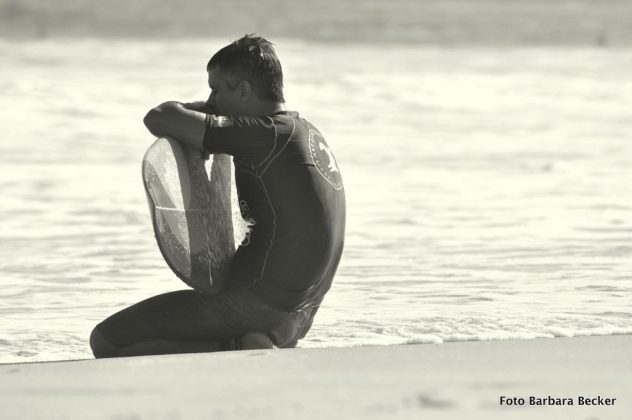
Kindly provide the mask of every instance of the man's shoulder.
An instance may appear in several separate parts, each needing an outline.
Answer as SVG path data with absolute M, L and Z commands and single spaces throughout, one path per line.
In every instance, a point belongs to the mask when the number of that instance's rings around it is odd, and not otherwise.
M 292 135 L 295 137 L 301 137 L 308 136 L 310 131 L 319 135 L 322 136 L 319 130 L 309 121 L 303 117 L 296 111 L 282 111 L 271 116 L 275 124 L 280 130 L 280 132 L 287 132 L 288 135 Z
M 283 110 L 285 111 L 280 111 L 269 116 L 275 123 L 282 123 L 287 124 L 288 122 L 291 124 L 300 120 L 304 120 L 299 115 L 298 111 L 287 111 Z

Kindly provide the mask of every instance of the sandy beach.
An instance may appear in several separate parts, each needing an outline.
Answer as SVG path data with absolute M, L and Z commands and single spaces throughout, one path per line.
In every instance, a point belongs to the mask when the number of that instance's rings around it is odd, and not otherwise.
M 0 401 L 3 407 L 2 419 L 217 419 L 250 418 L 289 419 L 303 418 L 334 419 L 422 418 L 445 419 L 624 419 L 632 407 L 632 387 L 629 379 L 632 374 L 632 335 L 506 341 L 483 341 L 456 343 L 345 348 L 240 351 L 236 352 L 135 357 L 129 358 L 0 365 Z M 530 396 L 545 402 L 564 398 L 565 405 L 531 405 Z M 500 397 L 524 399 L 524 406 L 500 405 Z M 587 405 L 586 400 L 603 405 Z
M 115 0 L 108 2 L 0 0 L 0 100 L 4 140 L 0 141 L 0 294 L 3 304 L 0 310 L 0 419 L 334 419 L 376 418 L 600 420 L 628 418 L 632 408 L 632 187 L 632 150 L 629 105 L 632 101 L 632 11 L 629 0 L 597 1 L 456 0 L 400 1 L 395 9 L 389 1 L 240 2 L 191 0 L 184 9 L 179 3 Z M 93 327 L 107 316 L 148 297 L 186 287 L 168 270 L 156 246 L 140 177 L 140 160 L 152 140 L 140 122 L 148 108 L 168 99 L 191 100 L 208 97 L 205 66 L 211 52 L 248 31 L 273 38 L 284 64 L 289 105 L 323 128 L 341 166 L 349 199 L 346 249 L 336 278 L 312 329 L 298 349 L 87 360 L 91 354 L 87 340 Z M 574 406 L 530 406 L 530 396 L 538 399 L 572 399 Z M 608 400 L 614 405 L 579 405 L 579 397 Z M 524 405 L 500 405 L 501 397 L 526 399 Z M 261 19 L 267 9 L 280 19 Z

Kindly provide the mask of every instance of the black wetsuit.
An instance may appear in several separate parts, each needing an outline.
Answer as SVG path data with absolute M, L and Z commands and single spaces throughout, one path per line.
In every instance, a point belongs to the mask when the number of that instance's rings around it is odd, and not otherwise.
M 242 216 L 251 223 L 251 230 L 237 250 L 230 268 L 231 279 L 248 288 L 267 304 L 281 310 L 290 311 L 318 305 L 330 287 L 342 253 L 345 228 L 345 198 L 341 174 L 335 159 L 323 137 L 315 127 L 296 113 L 283 111 L 270 116 L 260 117 L 230 117 L 207 115 L 204 148 L 211 153 L 222 153 L 234 156 L 236 184 Z
M 149 298 L 115 313 L 96 326 L 93 336 L 102 338 L 90 342 L 99 357 L 136 354 L 159 354 L 163 352 L 207 351 L 204 343 L 229 343 L 249 332 L 265 332 L 278 347 L 293 347 L 309 330 L 324 295 L 330 287 L 343 250 L 345 223 L 345 197 L 339 168 L 320 132 L 296 113 L 281 112 L 267 117 L 234 117 L 208 116 L 204 146 L 210 153 L 226 153 L 234 156 L 236 179 L 242 215 L 253 224 L 250 233 L 238 249 L 231 263 L 232 286 L 215 295 L 190 289 L 170 292 Z M 103 353 L 103 343 L 107 343 L 108 353 Z

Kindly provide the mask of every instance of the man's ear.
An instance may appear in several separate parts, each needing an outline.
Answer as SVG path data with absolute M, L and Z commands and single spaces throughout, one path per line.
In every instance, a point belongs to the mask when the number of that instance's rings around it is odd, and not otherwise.
M 253 94 L 252 90 L 252 86 L 249 81 L 245 80 L 242 80 L 239 85 L 239 96 L 243 103 L 244 102 L 248 102 Z

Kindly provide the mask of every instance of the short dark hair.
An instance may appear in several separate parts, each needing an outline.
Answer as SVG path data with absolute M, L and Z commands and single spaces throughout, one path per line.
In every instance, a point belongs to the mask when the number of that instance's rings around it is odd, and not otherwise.
M 241 80 L 248 80 L 252 85 L 255 92 L 262 100 L 272 102 L 285 102 L 283 94 L 283 77 L 281 65 L 271 42 L 261 37 L 248 34 L 224 47 L 214 54 L 207 65 L 207 71 L 216 68 L 229 77 L 234 84 L 231 88 L 235 88 L 237 83 Z

